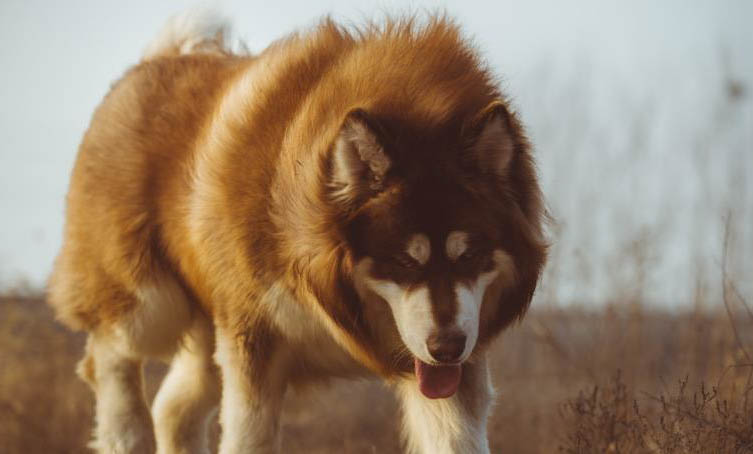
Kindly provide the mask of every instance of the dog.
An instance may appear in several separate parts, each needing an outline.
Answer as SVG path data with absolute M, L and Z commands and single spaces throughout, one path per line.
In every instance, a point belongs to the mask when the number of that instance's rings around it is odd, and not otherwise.
M 109 453 L 208 453 L 207 424 L 218 405 L 221 428 L 220 453 L 278 452 L 281 404 L 287 389 L 325 381 L 331 377 L 379 376 L 394 388 L 402 405 L 405 446 L 410 453 L 489 453 L 486 425 L 493 399 L 486 354 L 490 340 L 526 312 L 546 259 L 545 210 L 531 149 L 522 125 L 484 61 L 451 19 L 441 15 L 392 19 L 360 27 L 344 27 L 328 19 L 303 32 L 287 36 L 256 55 L 229 49 L 225 22 L 191 13 L 172 19 L 139 61 L 117 81 L 96 110 L 82 141 L 70 181 L 63 244 L 49 282 L 49 300 L 61 322 L 89 333 L 85 352 L 77 371 L 96 393 L 96 420 L 92 448 Z M 142 362 L 149 358 L 170 361 L 170 368 L 150 408 L 143 396 Z

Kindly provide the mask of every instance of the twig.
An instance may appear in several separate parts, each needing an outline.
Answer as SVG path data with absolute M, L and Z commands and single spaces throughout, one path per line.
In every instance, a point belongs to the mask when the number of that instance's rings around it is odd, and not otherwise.
M 725 221 L 724 238 L 723 245 L 721 269 L 722 273 L 722 285 L 723 301 L 737 345 L 743 353 L 748 363 L 753 362 L 741 339 L 736 325 L 734 319 L 730 305 L 729 298 L 729 286 L 727 274 L 727 257 L 729 242 L 729 232 L 730 228 L 731 214 L 727 214 Z
M 641 392 L 644 396 L 667 407 L 674 409 L 675 411 L 700 423 L 718 430 L 734 437 L 744 444 L 746 446 L 750 445 L 751 441 L 750 437 L 749 437 L 744 434 L 719 423 L 706 419 L 683 408 L 679 405 L 671 402 L 666 399 L 661 398 L 645 392 Z
M 741 294 L 734 283 L 735 282 L 730 282 L 730 286 L 733 293 L 741 304 L 745 309 L 752 322 L 753 320 L 753 311 L 748 305 L 746 301 Z
M 717 381 L 717 388 L 720 388 L 722 384 L 724 378 L 726 374 L 730 369 L 743 368 L 749 367 L 753 370 L 753 363 L 742 363 L 740 364 L 734 364 L 728 365 L 725 367 L 720 375 L 719 379 Z
M 743 353 L 748 363 L 753 362 L 739 335 L 730 306 L 728 294 L 730 286 L 732 286 L 737 297 L 748 312 L 749 316 L 753 317 L 745 301 L 736 289 L 729 281 L 727 275 L 727 257 L 729 242 L 731 213 L 728 213 L 725 220 L 724 237 L 721 268 L 722 272 L 722 284 L 723 302 L 738 346 Z M 753 369 L 752 367 L 747 376 L 745 389 L 748 391 L 753 383 Z M 749 402 L 749 393 L 746 391 L 744 395 L 743 407 L 747 410 Z

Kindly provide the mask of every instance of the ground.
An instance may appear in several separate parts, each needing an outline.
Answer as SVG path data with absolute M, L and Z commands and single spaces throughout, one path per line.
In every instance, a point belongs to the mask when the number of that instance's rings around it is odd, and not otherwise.
M 691 452 L 704 436 L 714 438 L 725 452 L 753 452 L 753 407 L 744 398 L 751 385 L 748 353 L 753 345 L 753 321 L 744 313 L 735 318 L 738 335 L 732 330 L 729 316 L 724 311 L 695 309 L 668 312 L 626 303 L 595 310 L 536 305 L 522 323 L 511 328 L 494 344 L 491 353 L 498 400 L 488 429 L 493 453 L 610 452 Z M 86 445 L 91 430 L 93 398 L 87 386 L 74 375 L 75 362 L 80 358 L 85 338 L 58 325 L 40 296 L 0 297 L 0 453 L 88 453 Z M 399 453 L 399 409 L 388 388 L 376 382 L 335 382 L 318 393 L 287 398 L 282 424 L 283 452 L 332 453 Z M 701 413 L 683 405 L 697 401 L 701 382 L 705 382 L 707 391 L 717 386 L 719 393 Z M 165 367 L 152 364 L 147 368 L 148 394 L 152 396 Z M 729 406 L 727 420 L 715 408 L 717 401 Z M 687 378 L 683 397 L 679 397 L 678 381 Z M 667 396 L 663 409 L 660 396 Z M 673 425 L 668 429 L 664 426 L 669 419 Z M 634 400 L 641 410 L 635 414 Z

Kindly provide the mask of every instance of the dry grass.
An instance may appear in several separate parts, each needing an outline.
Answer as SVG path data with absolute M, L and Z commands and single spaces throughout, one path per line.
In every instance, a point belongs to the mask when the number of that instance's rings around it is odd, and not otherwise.
M 734 389 L 723 390 L 715 386 L 710 389 L 703 383 L 694 391 L 688 391 L 688 378 L 680 379 L 675 390 L 657 397 L 645 393 L 650 402 L 642 404 L 623 382 L 619 371 L 604 390 L 595 385 L 589 394 L 583 393 L 563 405 L 563 415 L 571 429 L 559 451 L 568 454 L 591 453 L 665 453 L 669 454 L 748 453 L 753 452 L 753 407 L 749 406 L 747 397 L 750 387 L 740 392 Z
M 750 379 L 751 367 L 746 367 L 746 352 L 753 344 L 753 321 L 744 313 L 737 317 L 737 339 L 725 312 L 697 310 L 672 314 L 635 305 L 623 307 L 613 305 L 603 310 L 540 308 L 531 312 L 522 324 L 508 331 L 493 349 L 494 376 L 500 397 L 489 430 L 493 452 L 528 453 L 653 452 L 670 453 L 689 452 L 753 452 L 753 401 Z M 0 453 L 83 453 L 91 425 L 93 400 L 88 388 L 72 374 L 85 340 L 57 325 L 39 297 L 4 297 L 0 303 Z M 299 399 L 288 399 L 283 420 L 284 451 L 315 453 L 370 453 L 399 451 L 397 406 L 389 391 L 379 384 L 335 382 L 327 391 Z M 164 367 L 154 365 L 148 369 L 149 393 L 153 393 Z

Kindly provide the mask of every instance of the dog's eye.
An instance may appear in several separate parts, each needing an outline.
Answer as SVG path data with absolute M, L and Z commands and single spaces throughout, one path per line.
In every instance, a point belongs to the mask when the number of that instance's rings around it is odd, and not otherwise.
M 460 264 L 467 264 L 474 263 L 482 261 L 489 255 L 486 249 L 478 247 L 476 248 L 470 248 L 458 257 L 457 262 Z
M 458 259 L 460 261 L 469 261 L 477 257 L 478 255 L 478 251 L 473 249 L 469 249 L 459 256 Z
M 418 268 L 419 265 L 417 261 L 407 254 L 398 254 L 391 257 L 390 261 L 395 265 L 401 267 L 401 268 L 412 269 Z

